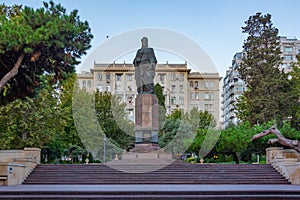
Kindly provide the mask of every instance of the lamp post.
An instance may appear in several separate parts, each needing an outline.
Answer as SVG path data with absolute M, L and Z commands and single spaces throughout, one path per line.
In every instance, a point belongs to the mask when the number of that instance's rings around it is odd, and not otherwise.
M 106 141 L 107 139 L 105 133 L 103 139 L 104 144 L 103 149 L 103 162 L 106 162 Z

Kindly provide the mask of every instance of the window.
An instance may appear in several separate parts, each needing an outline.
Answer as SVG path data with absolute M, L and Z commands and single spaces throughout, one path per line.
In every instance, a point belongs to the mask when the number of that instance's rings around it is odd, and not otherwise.
M 110 86 L 106 86 L 106 91 L 109 92 L 110 92 Z
M 289 55 L 290 56 L 285 56 L 284 55 L 283 60 L 292 61 L 293 60 L 293 56 Z
M 110 80 L 110 73 L 106 73 L 106 80 Z
M 171 105 L 175 105 L 176 103 L 176 97 L 171 97 Z
M 199 92 L 195 92 L 195 99 L 197 99 L 198 101 L 199 97 Z
M 102 73 L 98 73 L 98 80 L 100 80 L 101 82 L 102 78 Z
M 176 74 L 171 74 L 171 80 L 174 81 L 176 80 Z
M 195 89 L 199 89 L 199 85 L 198 81 L 195 81 Z
M 127 113 L 129 117 L 133 117 L 134 113 L 133 110 L 134 112 L 133 108 L 128 108 L 130 109 L 126 109 Z
M 207 111 L 211 111 L 212 109 L 212 104 L 205 104 L 205 110 Z
M 159 74 L 159 80 L 160 82 L 164 82 L 165 80 L 165 74 Z
M 87 82 L 87 87 L 90 88 L 91 88 L 91 81 L 89 79 Z
M 130 86 L 128 86 L 128 90 L 131 91 L 132 91 L 132 87 Z
M 183 85 L 180 85 L 180 93 L 183 93 L 184 92 L 184 88 Z
M 184 105 L 184 97 L 179 97 L 179 103 L 180 105 Z
M 84 79 L 82 82 L 82 88 L 86 88 L 86 81 Z
M 209 82 L 205 82 L 204 85 L 205 83 L 205 88 L 209 88 Z
M 171 92 L 174 93 L 176 88 L 176 87 L 177 86 L 173 85 L 171 87 Z
M 292 52 L 293 50 L 293 48 L 291 47 L 284 47 L 284 52 Z
M 210 93 L 205 93 L 204 98 L 206 100 L 210 100 L 211 98 L 212 100 L 211 95 Z
M 122 74 L 116 74 L 116 81 L 122 81 Z
M 98 85 L 97 88 L 99 92 L 102 92 L 103 88 L 102 90 L 102 85 Z
M 184 74 L 180 74 L 179 76 L 179 80 L 182 81 L 184 81 Z
M 190 99 L 194 99 L 195 97 L 194 92 L 190 92 Z
M 213 88 L 214 86 L 214 82 L 205 81 L 207 82 L 204 83 L 205 85 L 206 90 L 208 88 Z
M 190 87 L 193 88 L 194 86 L 192 85 L 194 85 L 192 80 L 191 82 L 190 80 Z
M 235 90 L 238 91 L 243 91 L 243 87 L 236 87 Z
M 128 104 L 132 105 L 133 103 L 133 96 L 128 96 L 127 99 Z
M 132 74 L 127 74 L 126 77 L 127 82 L 128 81 L 132 81 Z

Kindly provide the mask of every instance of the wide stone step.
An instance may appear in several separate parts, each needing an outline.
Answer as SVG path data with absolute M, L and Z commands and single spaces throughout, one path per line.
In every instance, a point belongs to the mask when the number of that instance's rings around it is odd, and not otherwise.
M 120 162 L 111 162 L 109 166 L 103 164 L 75 165 L 68 164 L 66 165 L 61 164 L 57 165 L 50 164 L 38 165 L 34 171 L 28 176 L 24 183 L 25 184 L 110 184 L 194 184 L 290 184 L 287 180 L 269 165 L 259 165 L 243 164 L 239 165 L 231 164 L 227 165 L 209 164 L 193 164 L 177 161 L 167 165 L 165 161 L 151 160 L 125 160 Z M 158 169 L 154 171 L 150 171 L 154 167 Z
M 271 187 L 266 185 L 218 185 L 210 186 L 206 185 L 202 186 L 198 185 L 164 185 L 160 186 L 156 185 L 116 185 L 118 186 L 113 185 L 95 186 L 91 185 L 81 186 L 80 185 L 70 186 L 66 185 L 62 186 L 51 185 L 37 186 L 21 185 L 23 186 L 11 187 L 0 187 L 0 199 L 78 199 L 256 199 L 254 200 L 263 199 L 282 200 L 291 199 L 300 199 L 300 191 L 299 187 L 294 187 L 291 185 L 275 185 Z

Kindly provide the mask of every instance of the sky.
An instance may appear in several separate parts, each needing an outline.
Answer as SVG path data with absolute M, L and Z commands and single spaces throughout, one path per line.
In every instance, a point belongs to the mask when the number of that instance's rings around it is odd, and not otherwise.
M 242 50 L 243 43 L 247 36 L 243 33 L 241 28 L 245 25 L 245 21 L 252 15 L 258 12 L 265 14 L 268 13 L 272 15 L 272 21 L 275 27 L 279 29 L 279 35 L 284 36 L 300 38 L 300 28 L 299 24 L 300 14 L 300 0 L 54 0 L 55 3 L 59 3 L 69 11 L 75 9 L 79 10 L 79 15 L 82 20 L 87 20 L 91 28 L 94 37 L 92 41 L 92 47 L 82 59 L 82 63 L 94 49 L 108 40 L 128 31 L 150 27 L 172 30 L 184 35 L 188 37 L 196 43 L 206 52 L 213 62 L 220 76 L 224 76 L 226 70 L 231 64 L 232 59 L 235 53 Z M 43 6 L 42 1 L 36 0 L 6 0 L 2 2 L 8 5 L 19 4 L 25 5 L 31 7 L 38 8 Z M 169 56 L 170 62 L 178 62 L 172 55 L 163 55 L 167 58 L 160 63 L 165 63 Z M 149 39 L 149 44 L 151 47 L 151 39 Z M 133 62 L 130 59 L 125 62 Z

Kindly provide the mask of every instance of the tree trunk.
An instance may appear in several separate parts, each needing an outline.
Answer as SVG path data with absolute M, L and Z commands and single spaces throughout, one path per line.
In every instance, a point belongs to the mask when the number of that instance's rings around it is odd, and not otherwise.
M 272 134 L 276 135 L 277 138 L 275 138 L 269 139 L 269 142 L 272 143 L 278 142 L 279 143 L 283 145 L 283 146 L 287 146 L 294 149 L 298 152 L 300 153 L 300 142 L 297 140 L 293 140 L 283 137 L 279 130 L 276 127 L 272 126 L 271 128 L 255 135 L 252 137 L 252 141 L 267 135 Z
M 231 152 L 232 157 L 233 155 L 233 159 L 237 165 L 238 163 L 239 165 L 239 159 L 236 153 L 237 152 Z
M 22 62 L 24 58 L 24 53 L 21 53 L 19 56 L 17 61 L 11 71 L 10 71 L 1 79 L 0 84 L 0 92 L 1 92 L 8 81 L 16 75 L 17 75 L 19 67 L 20 67 Z

